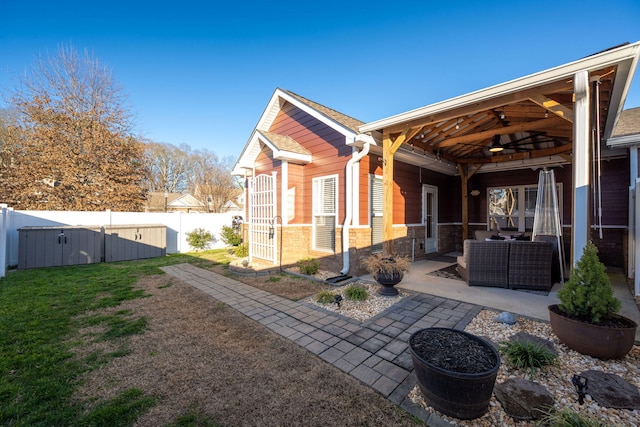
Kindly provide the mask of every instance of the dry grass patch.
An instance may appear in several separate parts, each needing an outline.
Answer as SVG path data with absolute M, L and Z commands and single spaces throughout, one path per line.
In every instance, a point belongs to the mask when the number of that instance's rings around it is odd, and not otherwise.
M 101 401 L 112 398 L 126 390 L 136 388 L 157 398 L 157 404 L 138 419 L 138 426 L 158 426 L 176 421 L 180 416 L 195 412 L 220 425 L 374 425 L 397 426 L 415 425 L 415 419 L 372 390 L 293 343 L 284 339 L 232 309 L 195 289 L 166 275 L 145 277 L 138 284 L 150 297 L 123 302 L 118 308 L 147 319 L 147 329 L 144 334 L 129 336 L 128 343 L 130 354 L 115 359 L 89 374 L 76 397 L 86 401 Z M 293 295 L 317 292 L 314 281 L 293 292 L 293 284 L 285 276 L 279 281 L 260 280 L 265 290 Z

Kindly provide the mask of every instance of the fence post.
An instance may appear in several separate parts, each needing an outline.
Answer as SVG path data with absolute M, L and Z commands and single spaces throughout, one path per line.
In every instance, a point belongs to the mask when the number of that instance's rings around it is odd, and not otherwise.
M 0 278 L 4 277 L 6 273 L 7 265 L 7 228 L 9 211 L 6 204 L 0 204 Z

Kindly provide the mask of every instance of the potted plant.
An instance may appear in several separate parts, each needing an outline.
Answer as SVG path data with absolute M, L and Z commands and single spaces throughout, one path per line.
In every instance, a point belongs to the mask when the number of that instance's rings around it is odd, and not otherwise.
M 408 271 L 410 265 L 410 261 L 407 257 L 403 257 L 394 255 L 386 255 L 379 252 L 371 255 L 364 260 L 363 265 L 373 277 L 382 287 L 379 292 L 380 295 L 387 296 L 394 296 L 398 294 L 397 290 L 394 286 L 399 283 L 403 278 L 404 272 Z
M 624 357 L 633 347 L 637 325 L 634 321 L 618 314 L 621 302 L 615 297 L 603 264 L 599 261 L 597 247 L 590 241 L 585 247 L 583 254 L 572 271 L 569 279 L 558 293 L 560 304 L 549 305 L 549 311 L 552 330 L 562 343 L 580 353 L 605 360 Z
M 495 347 L 485 340 L 466 332 L 448 328 L 425 328 L 415 332 L 409 339 L 409 346 L 415 372 L 420 390 L 429 405 L 443 414 L 462 419 L 473 419 L 483 416 L 488 409 L 501 361 L 500 356 Z

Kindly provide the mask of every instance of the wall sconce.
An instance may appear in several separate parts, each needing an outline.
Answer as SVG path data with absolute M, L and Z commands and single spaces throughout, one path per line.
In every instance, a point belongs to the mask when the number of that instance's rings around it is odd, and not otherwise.
M 480 190 L 476 189 L 472 190 L 471 189 L 470 195 L 475 197 L 476 196 L 480 195 Z

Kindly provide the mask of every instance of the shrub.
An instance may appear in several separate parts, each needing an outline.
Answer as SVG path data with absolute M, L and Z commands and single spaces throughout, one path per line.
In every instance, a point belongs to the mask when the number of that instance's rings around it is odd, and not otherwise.
M 349 299 L 356 301 L 363 301 L 367 299 L 369 295 L 367 289 L 360 285 L 353 284 L 348 286 L 345 290 L 345 296 Z
M 247 257 L 249 254 L 249 249 L 247 243 L 242 243 L 244 244 L 240 244 L 234 248 L 234 255 L 241 258 L 243 257 Z
M 186 234 L 187 239 L 187 243 L 193 248 L 201 250 L 207 248 L 213 238 L 212 234 L 202 228 L 197 228 Z
M 405 257 L 393 255 L 386 255 L 380 252 L 371 255 L 364 259 L 362 263 L 369 273 L 373 275 L 374 277 L 379 274 L 388 275 L 397 275 L 409 270 L 410 265 L 411 263 L 408 257 Z
M 554 364 L 557 358 L 557 355 L 548 350 L 544 345 L 535 342 L 520 340 L 507 341 L 509 342 L 504 341 L 499 344 L 499 348 L 511 366 L 517 368 L 528 369 L 532 378 L 536 368 L 540 368 L 544 366 Z
M 306 275 L 314 275 L 318 273 L 319 269 L 319 263 L 316 259 L 312 258 L 305 258 L 298 261 L 297 264 L 300 270 L 300 273 Z
M 610 425 L 605 422 L 589 417 L 565 408 L 560 410 L 555 411 L 551 408 L 547 414 L 541 419 L 539 425 L 543 426 L 566 427 L 607 427 Z
M 242 238 L 240 234 L 235 230 L 231 227 L 225 225 L 222 228 L 221 236 L 220 237 L 223 242 L 227 245 L 232 246 L 239 246 L 242 242 Z
M 569 279 L 557 293 L 560 303 L 558 308 L 563 312 L 576 317 L 588 319 L 593 323 L 598 323 L 602 320 L 611 317 L 620 310 L 620 301 L 615 297 L 603 264 L 599 261 L 597 248 L 592 242 L 588 242 L 580 259 L 571 273 Z
M 323 304 L 327 304 L 335 302 L 335 298 L 334 294 L 327 290 L 323 290 L 316 295 L 316 301 L 319 303 Z

